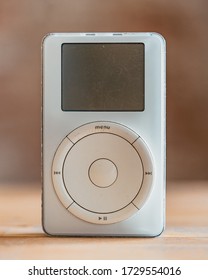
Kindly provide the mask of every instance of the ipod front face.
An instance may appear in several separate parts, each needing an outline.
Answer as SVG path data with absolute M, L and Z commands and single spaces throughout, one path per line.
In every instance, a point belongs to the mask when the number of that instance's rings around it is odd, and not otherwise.
M 42 179 L 43 185 L 42 218 L 44 231 L 50 235 L 79 236 L 157 236 L 163 231 L 165 215 L 165 143 L 165 42 L 162 36 L 156 33 L 56 33 L 47 35 L 43 42 L 43 67 L 42 142 Z

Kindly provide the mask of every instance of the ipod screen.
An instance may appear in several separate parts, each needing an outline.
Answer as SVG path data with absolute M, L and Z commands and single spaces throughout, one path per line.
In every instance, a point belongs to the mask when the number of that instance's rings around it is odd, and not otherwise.
M 144 111 L 144 44 L 140 43 L 66 43 L 62 45 L 61 58 L 62 75 L 61 78 L 61 90 L 62 110 L 65 111 Z

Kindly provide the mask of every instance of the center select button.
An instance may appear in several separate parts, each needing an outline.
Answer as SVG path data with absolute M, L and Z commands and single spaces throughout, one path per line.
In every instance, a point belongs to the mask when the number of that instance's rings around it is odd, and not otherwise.
M 94 185 L 98 187 L 105 188 L 109 187 L 116 181 L 118 174 L 117 168 L 116 166 L 111 160 L 103 158 L 101 158 L 96 160 L 90 165 L 89 170 L 89 177 L 91 181 Z

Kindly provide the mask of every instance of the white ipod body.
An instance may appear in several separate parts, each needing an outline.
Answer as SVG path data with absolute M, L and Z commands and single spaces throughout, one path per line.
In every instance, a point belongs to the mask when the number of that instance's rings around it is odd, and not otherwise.
M 44 38 L 42 48 L 43 52 L 42 71 L 43 90 L 42 117 L 42 181 L 43 185 L 42 214 L 43 230 L 50 235 L 65 236 L 157 236 L 163 231 L 165 222 L 166 149 L 165 68 L 166 60 L 165 41 L 162 36 L 156 33 L 55 33 L 48 35 Z

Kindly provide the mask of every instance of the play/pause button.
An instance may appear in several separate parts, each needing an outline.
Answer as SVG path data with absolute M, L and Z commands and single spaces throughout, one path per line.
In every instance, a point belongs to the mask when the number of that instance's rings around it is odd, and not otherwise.
M 101 217 L 99 215 L 98 220 L 101 221 L 99 220 L 107 221 L 107 216 Z

